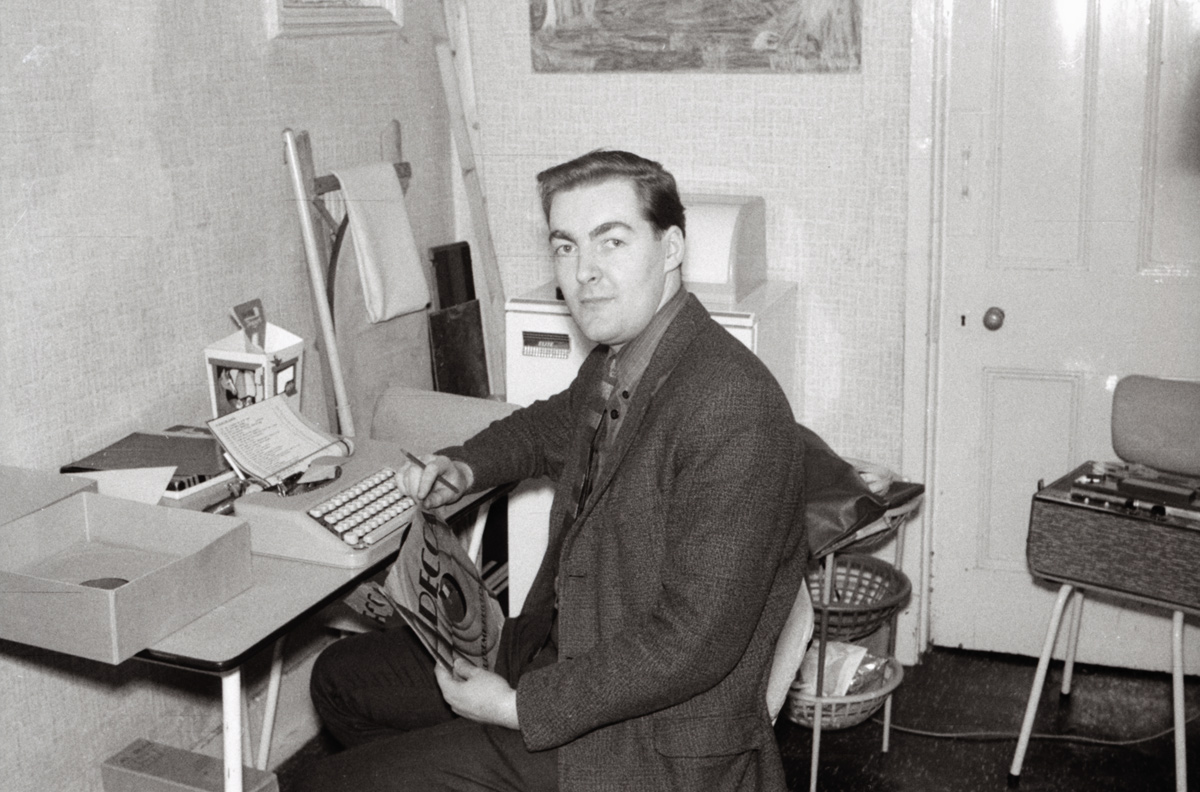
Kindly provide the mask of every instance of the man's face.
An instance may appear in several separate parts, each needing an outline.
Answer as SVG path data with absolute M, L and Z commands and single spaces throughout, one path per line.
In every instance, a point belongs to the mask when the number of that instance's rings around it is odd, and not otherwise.
M 681 265 L 683 254 L 683 233 L 675 226 L 657 236 L 655 227 L 645 218 L 633 185 L 626 179 L 614 179 L 561 192 L 554 197 L 549 213 L 550 241 L 557 280 L 572 316 L 586 337 L 593 341 L 619 347 L 639 334 L 648 324 L 659 307 L 672 295 L 665 292 L 666 274 Z

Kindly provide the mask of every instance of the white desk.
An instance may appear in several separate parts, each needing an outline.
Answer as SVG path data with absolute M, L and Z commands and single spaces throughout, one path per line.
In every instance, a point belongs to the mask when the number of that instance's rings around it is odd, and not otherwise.
M 220 677 L 222 682 L 224 764 L 225 792 L 242 792 L 242 768 L 248 757 L 243 757 L 243 736 L 241 666 L 269 643 L 274 642 L 275 648 L 258 760 L 253 766 L 265 769 L 282 671 L 282 641 L 288 630 L 301 619 L 351 589 L 359 579 L 375 569 L 347 569 L 263 556 L 253 556 L 254 586 L 136 656 L 141 659 Z
M 256 767 L 265 770 L 282 672 L 282 637 L 300 620 L 351 591 L 356 584 L 389 564 L 391 557 L 365 568 L 348 569 L 255 555 L 253 559 L 254 586 L 141 653 L 137 658 L 221 677 L 222 683 L 225 792 L 242 792 L 243 744 L 241 665 L 273 642 L 274 655 Z M 506 403 L 396 386 L 381 395 L 372 418 L 371 438 L 400 443 L 419 455 L 459 443 L 516 408 Z M 474 494 L 436 512 L 449 522 L 462 521 L 477 503 L 481 508 L 512 489 L 508 486 L 483 494 Z
M 272 642 L 274 654 L 256 768 L 266 769 L 275 712 L 282 675 L 282 642 L 288 631 L 304 618 L 349 592 L 359 581 L 388 566 L 395 554 L 370 567 L 350 569 L 258 555 L 253 556 L 254 583 L 249 589 L 138 654 L 135 658 L 220 677 L 222 685 L 224 780 L 226 792 L 241 792 L 244 758 L 243 742 L 241 666 Z M 507 489 L 469 496 L 436 512 L 449 522 L 473 519 L 477 505 L 482 510 Z

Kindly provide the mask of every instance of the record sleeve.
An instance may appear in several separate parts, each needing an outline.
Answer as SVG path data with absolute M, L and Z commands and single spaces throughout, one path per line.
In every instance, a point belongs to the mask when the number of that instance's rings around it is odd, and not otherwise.
M 398 556 L 386 578 L 382 589 L 437 662 L 450 670 L 457 656 L 485 670 L 493 670 L 504 618 L 498 601 L 486 585 L 458 538 L 444 521 L 429 512 L 418 512 L 414 516 L 402 543 Z

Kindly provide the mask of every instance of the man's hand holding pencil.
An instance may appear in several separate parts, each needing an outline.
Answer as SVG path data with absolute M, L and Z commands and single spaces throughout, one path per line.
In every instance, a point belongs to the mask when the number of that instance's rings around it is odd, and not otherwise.
M 423 507 L 430 509 L 457 501 L 470 487 L 473 481 L 473 473 L 467 464 L 438 455 L 426 455 L 421 459 L 406 451 L 407 462 L 397 474 L 397 481 L 402 491 L 422 503 Z

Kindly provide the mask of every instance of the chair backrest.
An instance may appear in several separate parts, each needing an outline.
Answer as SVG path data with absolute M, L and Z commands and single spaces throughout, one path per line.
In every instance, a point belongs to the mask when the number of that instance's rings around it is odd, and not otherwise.
M 1190 382 L 1137 375 L 1121 378 L 1114 390 L 1111 427 L 1113 448 L 1118 457 L 1127 462 L 1145 465 L 1158 470 L 1191 476 L 1200 475 L 1200 382 Z
M 778 639 L 768 680 L 766 697 L 768 710 L 773 723 L 781 711 L 791 685 L 794 681 L 805 652 L 813 634 L 815 621 L 812 602 L 807 582 L 802 581 L 795 601 Z

